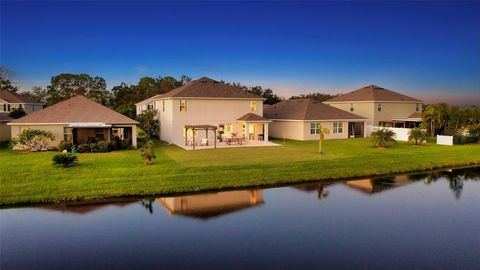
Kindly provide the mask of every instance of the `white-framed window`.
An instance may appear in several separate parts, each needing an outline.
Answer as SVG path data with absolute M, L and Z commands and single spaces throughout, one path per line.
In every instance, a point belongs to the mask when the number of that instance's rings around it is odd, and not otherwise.
M 333 133 L 343 133 L 343 123 L 341 122 L 334 122 L 333 125 Z
M 319 134 L 319 123 L 311 123 L 310 126 L 310 134 Z
M 165 100 L 162 100 L 162 111 L 165 111 Z
M 355 110 L 355 104 L 354 103 L 350 103 L 350 109 L 349 107 L 350 112 L 354 112 Z
M 419 112 L 420 110 L 420 103 L 416 103 L 416 112 Z
M 9 104 L 3 104 L 3 111 L 6 112 L 10 112 L 11 108 L 11 105 Z
M 256 112 L 257 110 L 257 101 L 251 101 L 251 110 L 252 112 Z
M 382 111 L 382 103 L 377 103 L 377 111 L 380 112 Z
M 180 111 L 182 112 L 186 112 L 187 110 L 187 101 L 185 100 L 180 100 Z
M 231 134 L 233 132 L 232 125 L 233 124 L 225 124 L 225 129 L 224 133 L 227 134 Z
M 148 104 L 147 106 L 147 110 L 154 110 L 155 108 L 154 103 L 152 104 Z

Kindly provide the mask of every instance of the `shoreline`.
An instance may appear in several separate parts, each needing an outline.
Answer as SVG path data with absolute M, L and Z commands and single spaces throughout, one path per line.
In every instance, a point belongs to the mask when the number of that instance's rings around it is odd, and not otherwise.
M 47 206 L 57 206 L 70 207 L 90 205 L 116 203 L 134 201 L 138 201 L 144 199 L 149 199 L 153 197 L 173 197 L 189 195 L 198 195 L 208 193 L 252 189 L 258 189 L 279 188 L 288 186 L 330 181 L 337 182 L 345 181 L 360 180 L 369 177 L 381 178 L 406 174 L 414 174 L 431 173 L 440 171 L 478 167 L 480 166 L 480 162 L 474 162 L 461 165 L 441 165 L 428 168 L 409 170 L 410 169 L 396 171 L 388 173 L 368 174 L 363 174 L 352 176 L 323 178 L 319 179 L 282 180 L 277 180 L 270 183 L 254 184 L 250 185 L 228 186 L 224 186 L 217 188 L 202 188 L 190 191 L 153 193 L 145 194 L 126 194 L 115 196 L 100 196 L 96 198 L 81 200 L 69 200 L 29 202 L 23 202 L 7 204 L 0 203 L 0 210 L 18 208 L 23 208 Z

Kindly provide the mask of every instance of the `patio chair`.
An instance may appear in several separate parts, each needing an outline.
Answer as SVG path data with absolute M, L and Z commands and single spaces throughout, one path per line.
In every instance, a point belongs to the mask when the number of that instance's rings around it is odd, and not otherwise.
M 207 138 L 203 138 L 200 143 L 201 146 L 208 146 L 208 139 Z

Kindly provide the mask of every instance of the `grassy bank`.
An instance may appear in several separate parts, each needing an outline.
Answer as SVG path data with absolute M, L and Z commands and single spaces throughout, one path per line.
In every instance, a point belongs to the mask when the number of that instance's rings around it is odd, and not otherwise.
M 284 184 L 302 181 L 353 177 L 384 174 L 453 166 L 480 164 L 480 144 L 450 146 L 427 145 L 418 147 L 400 143 L 390 149 L 378 149 L 373 147 L 369 139 L 353 139 L 324 141 L 325 155 L 317 154 L 317 142 L 286 141 L 285 145 L 274 147 L 235 148 L 186 151 L 172 145 L 158 145 L 156 150 L 157 158 L 152 166 L 144 166 L 139 151 L 120 151 L 108 153 L 88 154 L 79 154 L 79 165 L 68 169 L 53 167 L 50 162 L 54 152 L 38 153 L 13 153 L 4 147 L 0 151 L 0 205 L 98 199 L 120 196 L 166 194 L 251 186 Z

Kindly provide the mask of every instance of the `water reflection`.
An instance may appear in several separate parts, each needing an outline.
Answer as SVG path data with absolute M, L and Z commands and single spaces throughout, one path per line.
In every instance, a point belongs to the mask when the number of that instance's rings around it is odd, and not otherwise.
M 97 204 L 80 205 L 76 204 L 60 204 L 43 207 L 44 209 L 48 210 L 81 215 L 85 215 L 102 209 L 109 206 L 119 207 L 121 208 L 133 204 L 140 203 L 150 214 L 154 214 L 154 205 L 157 201 L 169 214 L 206 220 L 212 218 L 248 209 L 264 204 L 263 190 L 259 189 L 253 189 L 251 190 L 240 190 L 191 195 L 167 197 L 149 198 L 143 199 L 139 201 L 137 198 L 129 198 L 118 201 L 103 201 Z M 422 182 L 426 185 L 430 185 L 442 179 L 446 180 L 454 196 L 457 200 L 461 198 L 464 185 L 464 181 L 480 181 L 480 167 L 469 168 L 440 171 L 434 171 L 426 173 L 418 173 L 407 175 L 402 175 L 349 180 L 347 181 L 324 181 L 291 186 L 293 189 L 307 193 L 316 192 L 318 200 L 324 200 L 331 196 L 329 186 L 342 185 L 370 196 L 399 188 L 417 182 Z
M 208 219 L 250 208 L 264 203 L 262 190 L 239 190 L 237 191 L 230 191 L 197 195 L 193 195 L 174 197 L 166 197 L 157 199 L 160 204 L 172 215 L 178 215 L 202 219 Z

